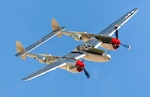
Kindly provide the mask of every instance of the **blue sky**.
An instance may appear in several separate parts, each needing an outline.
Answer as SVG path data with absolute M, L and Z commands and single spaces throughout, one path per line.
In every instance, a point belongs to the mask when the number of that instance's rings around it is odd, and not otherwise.
M 0 71 L 0 97 L 150 97 L 150 78 L 149 49 L 150 49 L 149 42 L 149 29 L 150 21 L 149 19 L 150 15 L 149 11 L 150 7 L 150 0 L 115 1 L 103 0 L 62 0 L 47 0 L 43 1 L 39 0 L 0 0 L 0 42 L 1 46 L 0 55 L 1 60 Z M 98 33 L 110 24 L 123 15 L 137 6 L 141 10 L 128 22 L 119 30 L 119 36 L 122 42 L 128 44 L 132 45 L 132 49 L 129 51 L 122 47 L 115 51 L 111 51 L 110 53 L 112 57 L 111 61 L 104 63 L 97 63 L 85 61 L 86 67 L 91 76 L 91 77 L 88 81 L 83 73 L 76 74 L 72 74 L 66 71 L 58 69 L 40 77 L 30 81 L 26 82 L 21 81 L 22 78 L 44 67 L 46 65 L 41 64 L 34 60 L 29 58 L 25 61 L 21 60 L 21 59 L 14 56 L 16 53 L 15 44 L 16 40 L 20 40 L 25 47 L 26 47 L 40 38 L 45 35 L 52 31 L 50 23 L 51 19 L 54 18 L 58 21 L 60 25 L 65 26 L 69 30 L 82 31 L 86 31 L 90 33 Z M 59 56 L 63 56 L 72 50 L 78 45 L 83 42 L 74 41 L 71 37 L 64 36 L 61 38 L 55 37 L 43 45 L 33 51 L 33 53 L 48 53 Z

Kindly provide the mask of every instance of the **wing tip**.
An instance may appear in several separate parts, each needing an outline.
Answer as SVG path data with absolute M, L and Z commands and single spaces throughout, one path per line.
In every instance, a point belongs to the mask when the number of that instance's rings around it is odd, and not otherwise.
M 23 78 L 23 79 L 20 80 L 22 81 L 28 81 L 32 79 Z
M 135 8 L 130 12 L 134 11 L 132 12 L 137 13 L 139 10 L 139 8 L 137 7 Z

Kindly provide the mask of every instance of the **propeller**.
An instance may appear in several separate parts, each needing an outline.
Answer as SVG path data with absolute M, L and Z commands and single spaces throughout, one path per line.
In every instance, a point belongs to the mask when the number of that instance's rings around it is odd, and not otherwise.
M 119 36 L 119 32 L 118 29 L 117 29 L 119 25 L 116 25 L 115 28 L 116 32 L 115 30 L 115 36 L 117 40 Z M 131 46 L 126 44 L 121 43 L 120 45 L 121 45 L 129 50 L 131 49 Z
M 85 68 L 85 66 L 83 69 L 84 73 L 89 80 L 90 76 L 90 75 Z M 84 63 L 84 60 L 81 61 Z

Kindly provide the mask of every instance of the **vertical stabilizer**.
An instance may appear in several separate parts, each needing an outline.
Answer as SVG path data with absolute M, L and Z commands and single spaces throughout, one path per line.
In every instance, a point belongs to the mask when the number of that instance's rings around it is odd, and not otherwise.
M 53 18 L 51 21 L 51 23 L 53 31 L 57 31 L 61 30 L 61 28 L 55 19 Z M 62 33 L 61 32 L 56 36 L 61 37 L 62 35 Z
M 20 56 L 24 61 L 26 58 L 26 53 L 24 52 L 26 52 L 24 48 L 20 42 L 18 41 L 16 41 L 16 51 L 19 53 L 25 53 L 21 56 Z
M 51 21 L 52 28 L 54 31 L 57 30 L 61 30 L 61 28 L 55 19 L 53 18 Z

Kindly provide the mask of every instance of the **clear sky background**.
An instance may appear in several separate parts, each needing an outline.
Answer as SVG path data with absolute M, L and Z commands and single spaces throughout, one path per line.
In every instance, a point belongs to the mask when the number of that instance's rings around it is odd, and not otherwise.
M 150 33 L 149 29 L 150 27 L 150 0 L 118 0 L 114 1 L 106 0 L 45 0 L 0 0 L 0 45 L 1 43 L 0 52 L 0 58 L 1 62 L 0 67 L 0 97 L 150 97 L 150 52 L 150 45 L 149 41 Z M 85 61 L 86 67 L 91 76 L 90 80 L 87 80 L 83 72 L 78 74 L 73 74 L 63 70 L 58 69 L 35 79 L 27 82 L 21 81 L 22 78 L 42 68 L 47 65 L 41 64 L 34 60 L 29 58 L 25 61 L 24 61 L 17 57 L 15 57 L 16 51 L 15 44 L 16 40 L 21 41 L 25 48 L 42 37 L 52 31 L 50 23 L 51 19 L 54 18 L 58 21 L 60 25 L 65 26 L 68 30 L 81 31 L 86 31 L 90 33 L 98 33 L 110 24 L 123 15 L 137 6 L 140 9 L 138 13 L 122 27 L 119 31 L 119 36 L 122 42 L 128 44 L 132 45 L 132 49 L 129 51 L 122 47 L 115 51 L 110 52 L 112 58 L 109 62 L 103 63 L 97 63 Z M 31 52 L 35 53 L 46 54 L 48 53 L 59 56 L 62 56 L 68 53 L 72 50 L 78 45 L 82 43 L 75 41 L 71 38 L 63 35 L 62 38 L 55 37 L 43 45 Z

